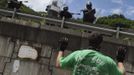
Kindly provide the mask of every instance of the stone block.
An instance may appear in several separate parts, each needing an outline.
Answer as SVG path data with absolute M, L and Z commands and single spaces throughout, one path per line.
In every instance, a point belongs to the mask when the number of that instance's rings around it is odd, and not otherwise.
M 22 45 L 19 50 L 18 57 L 23 58 L 29 58 L 35 60 L 37 59 L 38 55 L 38 53 L 36 49 L 32 47 L 24 45 Z
M 13 50 L 14 45 L 13 42 L 10 42 L 10 38 L 6 37 L 4 37 L 0 36 L 0 56 L 11 57 Z
M 38 74 L 39 75 L 51 75 L 52 72 L 50 71 L 49 70 L 47 65 L 42 65 L 40 66 L 40 70 Z
M 38 63 L 31 61 L 23 61 L 25 60 L 21 61 L 23 60 L 20 61 L 20 65 L 17 72 L 13 72 L 13 68 L 14 60 L 12 62 L 7 64 L 4 72 L 4 75 L 40 75 L 38 73 L 40 69 L 40 65 Z
M 53 75 L 72 75 L 72 72 L 68 70 L 57 68 L 53 68 Z
M 52 47 L 45 45 L 42 46 L 41 55 L 39 56 L 43 57 L 47 57 L 48 59 L 51 55 L 52 49 Z
M 0 73 L 2 73 L 4 69 L 5 63 L 6 63 L 4 58 L 2 57 L 0 57 Z
M 49 63 L 50 59 L 43 58 L 39 58 L 38 60 L 39 64 L 48 65 L 49 65 Z

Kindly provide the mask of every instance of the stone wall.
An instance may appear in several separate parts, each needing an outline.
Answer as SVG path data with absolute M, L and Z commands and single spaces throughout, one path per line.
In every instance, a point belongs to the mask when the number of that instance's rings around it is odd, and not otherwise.
M 62 29 L 57 27 L 47 26 L 42 26 L 36 25 L 33 27 L 30 25 L 21 24 L 15 23 L 10 22 L 0 21 L 0 75 L 71 75 L 71 71 L 65 70 L 60 69 L 55 67 L 55 62 L 57 54 L 57 50 L 56 50 L 58 39 L 64 36 L 65 36 L 69 38 L 69 45 L 66 51 L 65 50 L 65 55 L 67 55 L 73 51 L 79 49 L 89 48 L 88 47 L 88 41 L 87 36 L 88 38 L 89 33 L 77 32 L 79 31 L 68 29 Z M 104 41 L 101 46 L 102 46 L 101 52 L 107 55 L 108 55 L 114 59 L 115 59 L 116 50 L 119 45 L 124 44 L 121 40 L 117 39 L 113 39 L 109 37 L 105 37 Z M 19 49 L 21 45 L 26 45 L 30 46 L 34 48 L 38 51 L 38 54 L 39 56 L 37 60 L 25 59 L 19 58 L 18 55 Z M 134 57 L 133 53 L 134 53 L 133 49 L 134 49 L 133 43 L 132 41 L 130 47 L 129 45 L 129 50 L 126 58 L 125 65 L 127 71 L 127 75 L 133 75 L 134 73 Z M 12 71 L 14 70 L 13 66 L 15 62 L 15 61 L 19 61 L 19 67 L 17 71 L 17 72 Z

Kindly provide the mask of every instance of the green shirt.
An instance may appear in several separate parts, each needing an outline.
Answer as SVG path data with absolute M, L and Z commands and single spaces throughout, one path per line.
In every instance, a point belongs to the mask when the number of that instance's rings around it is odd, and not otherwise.
M 60 66 L 63 68 L 71 69 L 73 71 L 73 75 L 122 75 L 118 68 L 116 64 L 111 58 L 100 53 L 96 51 L 92 50 L 83 50 L 79 51 L 76 51 L 72 53 L 66 57 L 61 57 L 60 62 Z

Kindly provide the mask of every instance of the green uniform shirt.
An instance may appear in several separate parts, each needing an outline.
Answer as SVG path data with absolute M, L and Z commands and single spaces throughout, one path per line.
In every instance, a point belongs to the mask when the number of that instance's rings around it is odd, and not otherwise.
M 79 51 L 76 51 L 72 53 L 66 57 L 61 57 L 60 60 L 60 66 L 63 68 L 71 69 L 73 71 L 73 75 L 122 75 L 118 68 L 116 64 L 111 58 L 100 53 L 96 51 L 92 50 L 83 50 Z

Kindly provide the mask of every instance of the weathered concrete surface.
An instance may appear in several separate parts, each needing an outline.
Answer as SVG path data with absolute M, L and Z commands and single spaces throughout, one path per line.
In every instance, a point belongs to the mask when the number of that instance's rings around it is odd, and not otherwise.
M 54 67 L 57 54 L 56 47 L 57 47 L 57 43 L 60 37 L 65 36 L 67 36 L 69 39 L 69 45 L 66 52 L 65 53 L 66 55 L 70 53 L 75 50 L 80 49 L 88 48 L 88 41 L 87 36 L 88 38 L 89 33 L 77 32 L 79 31 L 68 29 L 62 29 L 58 27 L 46 26 L 45 24 L 44 26 L 36 25 L 36 24 L 33 26 L 26 23 L 23 24 L 19 23 L 20 21 L 13 23 L 14 22 L 9 22 L 10 20 L 8 22 L 4 21 L 0 21 L 0 72 L 4 74 L 2 75 L 67 75 L 65 74 L 70 75 L 71 72 L 61 70 Z M 104 40 L 104 42 L 102 44 L 102 52 L 105 54 L 110 56 L 115 59 L 115 56 L 117 48 L 120 44 L 128 45 L 129 43 L 129 51 L 126 58 L 126 70 L 130 72 L 134 72 L 134 63 L 133 65 L 134 59 L 134 54 L 133 56 L 134 50 L 134 42 L 127 40 L 129 41 L 125 41 L 109 37 L 105 37 Z M 38 59 L 34 61 L 35 60 L 25 59 L 21 59 L 17 57 L 19 51 L 18 51 L 21 45 L 24 45 L 22 44 L 26 44 L 33 47 L 37 49 L 39 57 Z M 13 63 L 15 59 L 20 60 L 20 67 L 18 72 L 17 73 L 13 73 L 12 71 L 13 67 Z M 134 73 L 129 73 L 126 75 L 133 75 Z M 10 60 L 11 58 L 11 62 Z
M 9 42 L 10 38 L 6 37 L 0 37 L 0 55 L 3 56 L 7 57 L 11 57 L 13 49 L 13 44 Z
M 20 61 L 20 66 L 18 71 L 17 72 L 13 72 L 13 62 L 14 64 L 13 60 L 12 62 L 7 64 L 6 69 L 5 67 L 4 75 L 38 75 L 39 68 L 40 68 L 39 64 L 38 64 L 33 61 Z

